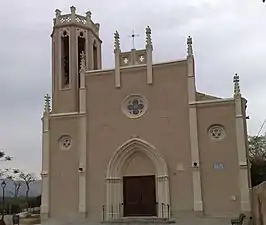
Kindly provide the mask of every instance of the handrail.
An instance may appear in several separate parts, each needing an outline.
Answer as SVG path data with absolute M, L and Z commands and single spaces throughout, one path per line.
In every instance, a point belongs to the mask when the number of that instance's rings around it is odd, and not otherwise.
M 118 203 L 120 204 L 110 204 L 108 208 L 107 205 L 102 205 L 102 221 L 106 221 L 111 220 L 122 218 L 124 215 L 124 209 L 123 211 L 124 204 L 122 203 Z M 170 220 L 171 216 L 171 214 L 170 205 L 165 203 L 160 203 L 156 202 L 156 216 L 159 218 L 163 218 L 169 220 Z

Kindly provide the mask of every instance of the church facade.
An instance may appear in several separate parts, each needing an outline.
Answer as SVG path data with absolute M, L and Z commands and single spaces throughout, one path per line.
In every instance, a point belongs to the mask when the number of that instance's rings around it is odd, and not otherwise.
M 84 16 L 77 15 L 75 7 L 71 7 L 71 14 L 63 14 L 57 9 L 52 34 L 52 98 L 50 110 L 50 96 L 45 96 L 45 108 L 43 116 L 42 196 L 41 215 L 43 221 L 57 221 L 62 224 L 67 221 L 112 221 L 129 218 L 155 218 L 167 220 L 189 216 L 232 218 L 242 212 L 249 214 L 251 210 L 249 164 L 247 156 L 246 101 L 241 95 L 238 75 L 234 75 L 234 85 L 232 97 L 225 99 L 196 92 L 194 60 L 191 37 L 187 37 L 187 56 L 182 60 L 155 64 L 152 60 L 153 46 L 150 27 L 146 27 L 146 45 L 145 49 L 122 52 L 120 48 L 119 32 L 114 33 L 114 52 L 115 64 L 114 69 L 106 70 L 102 69 L 101 50 L 102 41 L 99 34 L 100 25 L 92 21 L 90 11 Z

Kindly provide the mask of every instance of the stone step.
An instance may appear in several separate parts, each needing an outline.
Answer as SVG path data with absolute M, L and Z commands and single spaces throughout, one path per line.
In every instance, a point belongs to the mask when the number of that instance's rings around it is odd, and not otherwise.
M 109 221 L 105 221 L 102 223 L 106 223 L 111 224 L 109 223 L 116 224 L 151 224 L 164 224 L 175 223 L 175 220 L 166 218 L 150 217 L 121 217 L 123 218 L 113 219 Z

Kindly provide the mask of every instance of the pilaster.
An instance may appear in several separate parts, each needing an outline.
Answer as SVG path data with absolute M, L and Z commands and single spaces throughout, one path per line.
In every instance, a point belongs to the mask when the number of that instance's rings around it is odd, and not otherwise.
M 189 110 L 189 115 L 190 137 L 191 160 L 191 165 L 193 169 L 192 172 L 193 185 L 194 207 L 194 211 L 201 212 L 203 211 L 202 193 L 201 176 L 200 170 L 199 147 L 198 137 L 197 114 L 197 110 L 196 105 L 190 105 Z M 187 52 L 187 60 L 188 82 L 188 95 L 189 103 L 196 102 L 196 91 L 194 71 L 194 59 L 192 45 L 192 38 L 188 36 L 187 43 L 188 47 Z
M 239 177 L 240 199 L 240 203 L 241 211 L 244 212 L 248 212 L 248 214 L 251 210 L 251 194 L 249 188 L 249 174 L 248 170 L 249 170 L 247 159 L 248 149 L 247 151 L 246 141 L 247 135 L 246 137 L 245 126 L 245 113 L 243 113 L 243 98 L 241 97 L 239 81 L 239 76 L 235 73 L 234 80 L 234 88 L 235 110 L 235 116 L 236 136 L 236 140 L 238 157 L 239 171 Z
M 79 201 L 78 208 L 79 212 L 82 217 L 86 217 L 87 213 L 87 207 L 86 184 L 86 151 L 86 136 L 87 128 L 86 130 L 87 125 L 86 120 L 86 96 L 85 79 L 86 67 L 85 63 L 86 59 L 84 52 L 82 52 L 80 57 L 81 57 L 80 81 L 79 96 L 80 96 L 79 101 L 79 113 L 81 113 L 85 115 L 81 117 L 80 116 L 78 123 L 79 140 L 78 145 L 79 151 L 79 169 L 78 167 L 79 173 Z
M 50 201 L 49 203 L 50 193 L 50 181 L 49 170 L 50 164 L 49 166 L 50 156 L 50 130 L 49 126 L 50 108 L 50 98 L 48 94 L 45 97 L 45 106 L 42 121 L 43 130 L 42 133 L 42 170 L 41 174 L 42 178 L 42 185 L 41 206 L 41 219 L 42 221 L 49 218 L 49 207 Z

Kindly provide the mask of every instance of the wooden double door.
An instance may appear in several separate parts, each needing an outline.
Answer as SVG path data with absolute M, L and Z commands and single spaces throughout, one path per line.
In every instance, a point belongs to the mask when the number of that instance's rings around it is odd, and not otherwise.
M 124 210 L 124 216 L 156 216 L 157 212 L 156 207 L 157 209 L 156 202 L 155 177 L 155 176 L 151 175 L 153 176 L 133 176 L 123 177 L 123 188 Z

